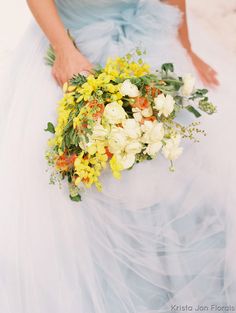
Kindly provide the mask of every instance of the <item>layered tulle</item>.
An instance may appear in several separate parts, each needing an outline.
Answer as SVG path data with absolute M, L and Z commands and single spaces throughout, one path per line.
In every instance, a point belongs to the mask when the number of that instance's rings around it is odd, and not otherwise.
M 84 192 L 82 203 L 74 203 L 68 199 L 66 184 L 61 189 L 49 185 L 49 175 L 44 157 L 48 135 L 43 131 L 48 120 L 56 121 L 56 103 L 63 94 L 50 75 L 50 68 L 45 65 L 43 58 L 49 43 L 33 22 L 21 45 L 9 70 L 11 78 L 6 79 L 0 107 L 2 124 L 0 166 L 1 170 L 0 251 L 0 311 L 6 313 L 134 313 L 171 312 L 173 305 L 235 305 L 235 250 L 234 246 L 235 230 L 235 200 L 234 196 L 235 176 L 235 166 L 232 157 L 234 151 L 231 134 L 236 130 L 233 124 L 233 107 L 230 102 L 230 87 L 224 86 L 214 95 L 220 104 L 218 115 L 203 125 L 209 135 L 198 144 L 186 143 L 184 154 L 176 164 L 176 173 L 169 173 L 167 163 L 161 156 L 156 160 L 138 165 L 131 171 L 124 171 L 122 181 L 115 181 L 108 170 L 102 178 L 104 188 L 102 194 L 93 189 Z M 57 2 L 65 22 L 68 15 L 72 32 L 81 51 L 94 63 L 103 63 L 109 55 L 122 55 L 140 44 L 147 49 L 147 59 L 154 69 L 164 62 L 174 61 L 181 73 L 194 71 L 185 51 L 176 40 L 176 29 L 180 16 L 176 9 L 154 1 L 119 2 L 98 8 L 94 2 Z M 77 15 L 72 15 L 72 9 L 83 17 L 82 25 L 77 20 Z M 183 116 L 187 124 L 192 119 Z

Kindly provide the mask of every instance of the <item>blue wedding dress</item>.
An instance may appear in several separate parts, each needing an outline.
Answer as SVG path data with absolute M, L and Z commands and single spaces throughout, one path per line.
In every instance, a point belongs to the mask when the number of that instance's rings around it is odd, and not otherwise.
M 0 164 L 1 173 L 0 190 L 0 313 L 138 313 L 179 312 L 181 306 L 189 305 L 189 310 L 200 305 L 207 306 L 218 305 L 225 313 L 230 306 L 236 305 L 235 272 L 236 263 L 234 241 L 235 231 L 233 173 L 231 126 L 233 122 L 232 114 L 223 114 L 229 107 L 220 108 L 217 116 L 201 122 L 209 135 L 198 144 L 186 143 L 184 154 L 176 163 L 177 171 L 170 174 L 166 161 L 161 156 L 156 160 L 137 165 L 133 170 L 124 172 L 121 181 L 115 181 L 108 170 L 102 177 L 104 189 L 101 194 L 93 189 L 84 191 L 82 203 L 75 203 L 69 200 L 66 184 L 61 189 L 50 185 L 44 153 L 47 145 L 48 134 L 43 131 L 47 121 L 56 121 L 56 103 L 63 94 L 52 78 L 49 67 L 44 64 L 44 58 L 48 45 L 47 39 L 33 21 L 10 66 L 1 98 L 1 131 Z M 61 18 L 74 37 L 80 50 L 94 63 L 104 63 L 108 56 L 122 55 L 139 45 L 147 50 L 146 59 L 154 69 L 164 62 L 174 62 L 178 73 L 195 72 L 191 62 L 177 38 L 177 30 L 181 17 L 177 8 L 156 0 L 57 0 L 57 5 Z M 192 120 L 188 117 L 184 117 L 187 123 Z

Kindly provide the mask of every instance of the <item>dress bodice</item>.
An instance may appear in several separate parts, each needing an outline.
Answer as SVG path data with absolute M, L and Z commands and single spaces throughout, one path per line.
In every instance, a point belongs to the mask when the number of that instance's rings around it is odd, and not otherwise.
M 55 0 L 60 14 L 66 26 L 71 29 L 78 29 L 86 25 L 99 21 L 108 21 L 113 20 L 118 24 L 125 27 L 132 24 L 134 28 L 152 29 L 154 26 L 159 32 L 161 28 L 169 30 L 174 25 L 179 22 L 179 11 L 174 7 L 166 4 L 158 0 Z

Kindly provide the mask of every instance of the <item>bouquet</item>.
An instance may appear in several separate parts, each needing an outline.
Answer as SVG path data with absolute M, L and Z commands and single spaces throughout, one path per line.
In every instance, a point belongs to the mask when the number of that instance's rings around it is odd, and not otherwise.
M 184 152 L 181 143 L 181 139 L 189 139 L 197 142 L 196 133 L 206 133 L 198 128 L 199 122 L 195 122 L 187 126 L 176 121 L 180 111 L 185 110 L 193 114 L 197 118 L 201 116 L 201 111 L 211 115 L 216 111 L 216 107 L 207 98 L 207 89 L 195 89 L 195 79 L 190 75 L 180 77 L 175 74 L 173 64 L 163 64 L 161 68 L 154 73 L 150 72 L 150 66 L 143 61 L 142 52 L 138 50 L 125 56 L 107 60 L 105 67 L 99 67 L 87 76 L 79 74 L 75 76 L 63 87 L 64 95 L 59 103 L 58 112 L 58 118 L 56 126 L 49 122 L 46 131 L 53 133 L 53 137 L 49 139 L 49 148 L 46 153 L 46 157 L 50 166 L 52 167 L 51 182 L 61 181 L 66 178 L 69 184 L 70 198 L 75 201 L 81 201 L 81 188 L 89 188 L 94 184 L 100 192 L 102 188 L 100 177 L 105 168 L 109 166 L 116 179 L 120 179 L 122 171 L 130 169 L 138 163 L 162 156 L 170 162 L 170 170 L 174 171 L 174 161 Z

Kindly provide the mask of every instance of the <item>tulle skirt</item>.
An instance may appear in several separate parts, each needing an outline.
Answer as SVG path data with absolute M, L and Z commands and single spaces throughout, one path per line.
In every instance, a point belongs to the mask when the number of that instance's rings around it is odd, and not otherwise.
M 184 154 L 176 164 L 176 173 L 170 173 L 166 162 L 161 156 L 156 160 L 137 165 L 133 170 L 124 172 L 121 181 L 115 181 L 109 171 L 105 172 L 102 178 L 104 188 L 102 194 L 93 189 L 84 191 L 82 203 L 74 203 L 68 199 L 67 187 L 63 184 L 62 189 L 49 185 L 49 176 L 44 156 L 48 135 L 43 131 L 47 122 L 56 120 L 56 103 L 63 94 L 51 77 L 50 68 L 44 64 L 44 57 L 48 42 L 36 25 L 32 23 L 5 76 L 1 96 L 1 141 L 0 166 L 1 170 L 0 233 L 0 311 L 6 313 L 150 313 L 178 311 L 177 306 L 221 306 L 223 312 L 236 303 L 235 274 L 235 232 L 234 199 L 235 173 L 233 139 L 233 107 L 230 102 L 232 95 L 228 84 L 229 76 L 225 75 L 226 79 L 220 90 L 213 95 L 219 102 L 218 115 L 201 122 L 209 135 L 198 144 L 186 143 Z M 81 51 L 89 57 L 92 62 L 104 62 L 107 56 L 126 53 L 136 45 L 138 39 L 147 50 L 147 60 L 155 68 L 163 62 L 175 61 L 178 73 L 195 72 L 191 63 L 175 36 L 167 42 L 154 42 L 146 36 L 112 41 L 108 35 L 109 25 L 104 22 L 86 26 L 73 32 Z M 186 122 L 191 122 L 191 117 L 183 117 Z

